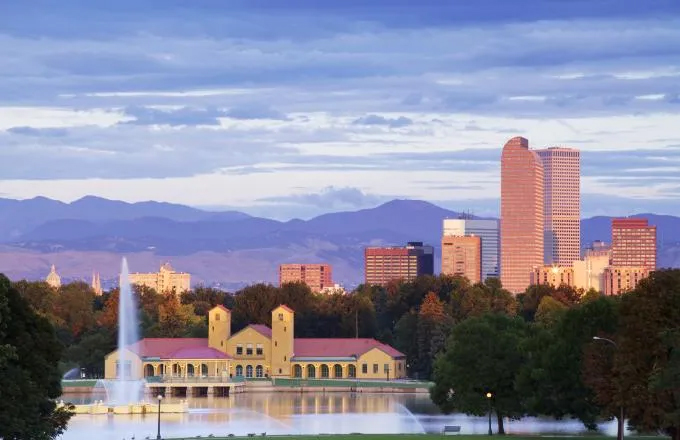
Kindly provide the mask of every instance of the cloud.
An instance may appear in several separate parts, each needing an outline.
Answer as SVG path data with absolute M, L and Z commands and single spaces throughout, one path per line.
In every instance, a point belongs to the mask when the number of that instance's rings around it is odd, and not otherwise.
M 36 137 L 63 137 L 68 134 L 68 130 L 64 129 L 56 128 L 37 128 L 21 126 L 19 127 L 13 127 L 8 129 L 7 132 L 14 134 Z
M 413 124 L 413 121 L 407 117 L 401 116 L 397 118 L 388 118 L 374 114 L 370 114 L 365 116 L 358 118 L 352 122 L 354 125 L 381 126 L 387 126 L 391 128 L 399 128 L 408 126 Z
M 233 107 L 226 112 L 226 116 L 235 119 L 247 120 L 258 119 L 262 119 L 279 120 L 283 121 L 288 120 L 288 117 L 284 114 L 266 105 L 251 104 L 241 106 Z
M 125 113 L 135 119 L 124 123 L 126 124 L 143 125 L 168 125 L 172 126 L 195 125 L 219 125 L 219 117 L 225 116 L 225 112 L 221 110 L 212 108 L 197 108 L 183 107 L 179 109 L 172 109 L 164 110 L 146 107 L 134 106 L 125 109 Z
M 283 204 L 306 205 L 327 210 L 351 208 L 355 209 L 375 206 L 391 199 L 389 196 L 380 196 L 366 193 L 358 188 L 350 187 L 346 187 L 338 188 L 330 186 L 314 193 L 310 193 L 294 194 L 289 196 L 281 197 L 262 198 L 257 201 L 278 204 Z

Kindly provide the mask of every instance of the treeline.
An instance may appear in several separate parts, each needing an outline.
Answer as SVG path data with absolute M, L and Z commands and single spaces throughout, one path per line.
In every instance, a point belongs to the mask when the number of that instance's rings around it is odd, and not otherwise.
M 473 286 L 465 278 L 444 276 L 422 276 L 411 282 L 394 282 L 384 287 L 363 285 L 348 295 L 316 295 L 305 284 L 293 283 L 279 287 L 263 284 L 249 286 L 232 294 L 212 288 L 199 287 L 179 295 L 158 293 L 151 289 L 136 286 L 134 290 L 139 308 L 140 337 L 207 337 L 207 311 L 220 304 L 232 309 L 232 329 L 235 333 L 250 323 L 271 324 L 271 310 L 281 304 L 286 304 L 296 311 L 296 337 L 370 337 L 392 345 L 406 354 L 409 376 L 421 379 L 431 379 L 435 356 L 443 350 L 452 326 L 470 317 L 492 312 L 513 316 L 518 313 L 529 318 L 544 312 L 538 308 L 541 297 L 546 296 L 562 301 L 574 301 L 581 296 L 572 289 L 531 288 L 526 294 L 517 298 L 502 288 L 497 278 Z M 13 285 L 39 314 L 47 318 L 57 330 L 58 337 L 66 348 L 61 362 L 64 372 L 75 367 L 83 368 L 89 377 L 103 376 L 104 356 L 115 349 L 118 317 L 118 290 L 114 289 L 98 297 L 86 283 L 78 282 L 67 284 L 56 290 L 41 282 L 18 281 Z
M 617 297 L 607 297 L 594 293 L 576 295 L 568 289 L 532 288 L 518 299 L 519 312 L 485 313 L 464 319 L 452 327 L 444 349 L 436 358 L 433 377 L 435 385 L 431 390 L 432 400 L 446 412 L 455 411 L 484 416 L 491 406 L 496 416 L 498 431 L 503 432 L 503 418 L 515 419 L 530 415 L 579 418 L 587 428 L 595 428 L 596 421 L 604 417 L 628 421 L 630 427 L 641 432 L 664 432 L 676 440 L 680 439 L 680 270 L 659 270 L 641 282 L 634 291 Z

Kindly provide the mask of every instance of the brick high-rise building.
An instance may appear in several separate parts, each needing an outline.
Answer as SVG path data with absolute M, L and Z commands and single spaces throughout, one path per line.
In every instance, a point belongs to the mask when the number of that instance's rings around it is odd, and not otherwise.
M 333 286 L 332 275 L 332 267 L 328 264 L 283 264 L 279 266 L 279 285 L 295 282 L 304 282 L 314 292 L 319 293 L 324 289 Z
M 539 156 L 529 148 L 528 139 L 516 137 L 509 140 L 503 148 L 501 160 L 501 225 L 500 229 L 501 243 L 501 282 L 506 289 L 514 293 L 521 293 L 529 286 L 533 269 L 543 265 L 544 245 L 544 179 L 542 162 Z
M 434 256 L 432 246 L 425 245 L 421 242 L 410 242 L 404 247 L 366 247 L 365 252 L 365 284 L 384 285 L 390 281 L 397 280 L 411 281 L 419 275 L 434 274 Z
M 451 275 L 464 276 L 472 283 L 477 283 L 481 281 L 482 242 L 479 236 L 467 236 L 445 235 L 442 239 L 442 274 Z
M 580 152 L 575 149 L 559 147 L 553 147 L 536 151 L 543 165 L 544 181 L 544 259 L 545 265 L 553 265 L 570 267 L 574 261 L 580 260 Z
M 631 218 L 620 218 L 616 219 L 612 219 L 612 243 L 611 247 L 613 267 L 641 267 L 651 271 L 656 270 L 656 226 L 648 225 L 647 219 Z
M 633 290 L 641 280 L 649 276 L 650 270 L 644 267 L 607 267 L 604 272 L 604 288 L 603 293 L 606 295 L 618 295 Z

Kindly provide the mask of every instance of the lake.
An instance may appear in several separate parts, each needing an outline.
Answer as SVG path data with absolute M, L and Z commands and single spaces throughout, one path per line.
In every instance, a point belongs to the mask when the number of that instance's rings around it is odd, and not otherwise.
M 237 393 L 228 398 L 218 397 L 188 398 L 190 412 L 182 414 L 161 414 L 161 433 L 163 437 L 204 436 L 245 435 L 249 433 L 286 434 L 383 433 L 422 433 L 441 432 L 443 425 L 460 425 L 463 434 L 487 434 L 489 420 L 485 417 L 472 417 L 460 414 L 442 415 L 426 394 L 316 393 Z M 157 427 L 157 414 L 147 415 L 77 415 L 72 418 L 67 431 L 61 438 L 65 440 L 106 440 L 155 438 Z M 557 421 L 547 418 L 526 418 L 519 421 L 506 422 L 506 432 L 516 434 L 576 434 L 584 432 L 583 424 L 574 420 Z M 615 436 L 617 427 L 613 421 L 601 425 L 602 433 Z M 92 399 L 70 394 L 63 399 L 75 403 L 89 403 Z M 170 398 L 169 402 L 179 400 Z

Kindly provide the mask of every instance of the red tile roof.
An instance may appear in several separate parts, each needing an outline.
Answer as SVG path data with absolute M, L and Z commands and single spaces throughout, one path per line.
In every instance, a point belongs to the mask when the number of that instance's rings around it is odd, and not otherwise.
M 218 305 L 213 308 L 218 308 L 228 313 L 231 313 L 230 309 L 229 309 L 226 307 L 222 305 Z
M 272 335 L 272 330 L 268 326 L 261 324 L 252 324 L 247 327 L 247 328 L 251 328 L 253 329 L 262 335 L 266 337 L 271 339 Z
M 141 357 L 148 357 L 164 359 L 227 359 L 229 356 L 215 349 L 208 347 L 208 339 L 204 338 L 145 338 L 129 346 L 129 349 Z
M 282 308 L 287 311 L 291 313 L 295 313 L 293 312 L 295 311 L 286 305 L 282 304 L 278 307 Z
M 344 357 L 359 356 L 375 348 L 382 350 L 387 354 L 395 358 L 406 356 L 392 347 L 382 343 L 374 339 L 366 338 L 296 338 L 294 341 L 294 357 Z

